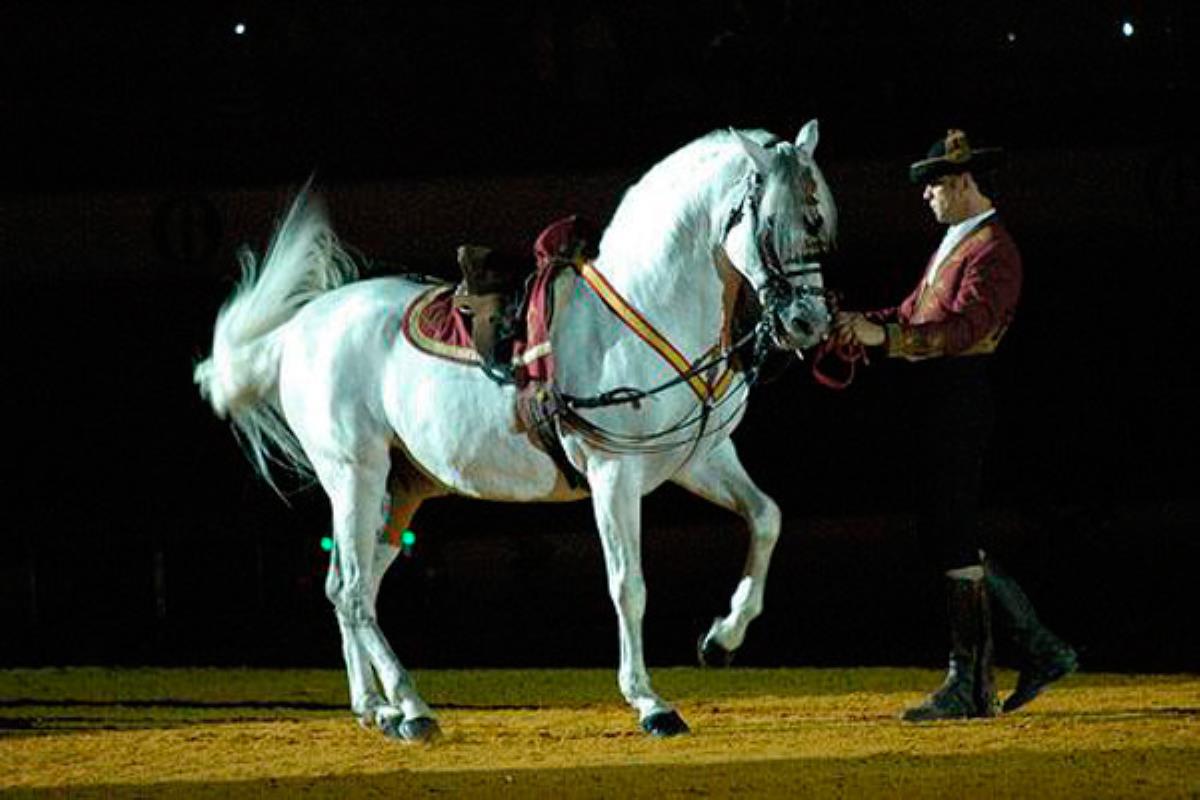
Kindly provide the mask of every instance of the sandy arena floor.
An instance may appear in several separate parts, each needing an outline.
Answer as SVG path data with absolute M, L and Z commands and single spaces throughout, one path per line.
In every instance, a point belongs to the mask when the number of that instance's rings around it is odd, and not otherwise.
M 656 741 L 638 732 L 633 713 L 620 701 L 613 672 L 603 670 L 437 671 L 416 673 L 418 685 L 438 710 L 445 737 L 435 746 L 401 745 L 359 728 L 346 709 L 342 672 L 320 670 L 120 670 L 90 669 L 0 671 L 0 795 L 9 796 L 92 797 L 223 796 L 554 797 L 1109 797 L 1200 798 L 1200 675 L 1080 675 L 1069 678 L 1025 709 L 1002 719 L 916 725 L 900 724 L 895 714 L 941 680 L 937 672 L 918 670 L 731 670 L 661 669 L 654 672 L 658 691 L 678 704 L 694 733 L 674 740 Z M 1012 687 L 1014 675 L 1001 673 L 1001 686 Z

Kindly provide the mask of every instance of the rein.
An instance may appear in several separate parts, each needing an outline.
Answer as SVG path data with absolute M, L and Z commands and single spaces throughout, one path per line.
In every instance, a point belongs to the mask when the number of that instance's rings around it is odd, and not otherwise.
M 617 454 L 649 454 L 670 452 L 689 445 L 693 453 L 703 438 L 717 434 L 733 423 L 736 417 L 732 416 L 718 427 L 709 429 L 708 422 L 712 411 L 728 402 L 736 393 L 736 388 L 721 399 L 714 401 L 710 398 L 701 402 L 697 414 L 683 419 L 668 428 L 643 436 L 622 434 L 604 428 L 584 418 L 573 409 L 564 405 L 553 412 L 562 426 L 578 433 L 590 444 L 598 449 Z M 699 425 L 696 435 L 689 435 L 686 440 L 660 441 L 668 436 Z M 748 387 L 752 382 L 752 378 L 743 376 L 741 385 Z M 617 400 L 610 405 L 634 401 L 626 400 Z
M 816 348 L 811 368 L 811 373 L 816 381 L 827 388 L 837 390 L 842 390 L 848 387 L 855 377 L 856 366 L 860 361 L 865 367 L 870 365 L 865 346 L 857 343 L 844 344 L 838 343 L 831 339 L 827 339 Z M 822 371 L 821 364 L 831 354 L 847 366 L 847 373 L 845 379 L 837 379 Z
M 729 362 L 739 349 L 760 334 L 757 326 L 728 348 L 707 359 L 701 361 L 674 377 L 650 389 L 640 389 L 633 387 L 620 387 L 589 397 L 581 397 L 565 394 L 560 394 L 569 407 L 582 409 L 606 407 L 623 404 L 631 404 L 636 411 L 641 400 L 651 397 L 677 385 L 689 383 L 716 367 Z M 712 393 L 707 393 L 701 400 L 706 400 L 712 398 Z
M 718 391 L 697 392 L 700 401 L 698 411 L 665 429 L 646 435 L 628 435 L 609 430 L 590 421 L 579 414 L 577 410 L 629 405 L 638 410 L 641 401 L 681 384 L 689 384 L 696 392 L 696 382 L 706 385 L 702 376 L 731 361 L 738 352 L 753 342 L 749 366 L 742 371 L 740 387 L 749 387 L 756 381 L 770 350 L 769 342 L 773 334 L 769 311 L 765 310 L 756 326 L 727 348 L 694 364 L 674 377 L 649 389 L 620 387 L 592 396 L 581 397 L 553 391 L 559 401 L 555 413 L 562 425 L 575 431 L 596 448 L 615 453 L 661 453 L 690 445 L 693 452 L 702 438 L 715 434 L 731 423 L 733 417 L 717 429 L 708 430 L 708 422 L 712 411 L 726 402 L 737 393 L 736 389 L 718 397 Z M 698 426 L 698 431 L 683 440 L 662 441 L 667 437 Z M 651 339 L 643 337 L 661 356 L 674 363 Z M 629 324 L 627 317 L 610 306 L 619 319 Z

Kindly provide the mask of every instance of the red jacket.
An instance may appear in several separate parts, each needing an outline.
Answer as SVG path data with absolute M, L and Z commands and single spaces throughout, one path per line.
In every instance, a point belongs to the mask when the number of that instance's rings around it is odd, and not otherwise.
M 886 339 L 884 346 L 888 356 L 917 360 L 935 357 L 985 354 L 994 352 L 1014 316 L 1022 281 L 1022 261 L 1015 242 L 994 214 L 965 237 L 942 262 L 932 285 L 927 285 L 924 274 L 911 294 L 898 306 L 867 313 L 867 318 L 885 325 Z

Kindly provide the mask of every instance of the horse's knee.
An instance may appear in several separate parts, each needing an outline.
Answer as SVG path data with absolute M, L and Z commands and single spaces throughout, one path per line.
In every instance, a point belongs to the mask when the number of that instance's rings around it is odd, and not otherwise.
M 755 539 L 765 544 L 772 544 L 779 538 L 782 522 L 782 513 L 778 504 L 764 494 L 759 502 L 753 507 L 747 510 L 747 516 L 751 532 Z

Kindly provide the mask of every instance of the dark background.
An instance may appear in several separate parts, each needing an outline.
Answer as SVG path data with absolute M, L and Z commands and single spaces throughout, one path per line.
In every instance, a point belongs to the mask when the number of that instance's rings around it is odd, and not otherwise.
M 1197 670 L 1200 666 L 1195 610 L 1197 539 L 1194 296 L 1197 202 L 1195 80 L 1185 64 L 1198 39 L 1184 2 L 957 3 L 646 2 L 439 3 L 170 3 L 111 7 L 9 3 L 0 8 L 0 97 L 5 141 L 0 208 L 7 496 L 0 542 L 0 666 L 88 663 L 339 665 L 334 618 L 323 596 L 325 503 L 318 491 L 297 492 L 286 506 L 252 475 L 227 428 L 200 402 L 189 376 L 207 350 L 213 319 L 236 274 L 235 248 L 246 241 L 260 250 L 291 194 L 314 170 L 344 240 L 362 250 L 375 274 L 407 269 L 453 277 L 453 245 L 466 240 L 525 248 L 543 225 L 567 211 L 609 215 L 625 187 L 670 151 L 719 126 L 764 127 L 790 139 L 809 117 L 821 118 L 819 158 L 841 208 L 841 246 L 825 273 L 853 308 L 895 302 L 916 279 L 940 235 L 903 170 L 952 124 L 1011 153 L 997 200 L 1025 255 L 1026 285 L 1019 317 L 995 366 L 1003 404 L 985 488 L 984 540 L 1024 582 L 1050 625 L 1081 648 L 1086 669 Z M 738 659 L 748 665 L 942 663 L 944 646 L 938 582 L 916 549 L 890 398 L 907 377 L 892 365 L 873 365 L 843 394 L 818 388 L 803 365 L 778 360 L 735 437 L 747 466 L 786 513 L 763 616 Z M 449 499 L 428 504 L 416 519 L 417 546 L 388 574 L 379 615 L 408 666 L 615 665 L 615 624 L 588 504 L 510 506 Z M 647 645 L 650 664 L 690 664 L 695 639 L 726 607 L 743 562 L 746 536 L 735 518 L 668 486 L 646 500 Z

